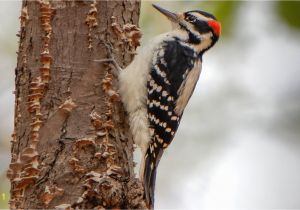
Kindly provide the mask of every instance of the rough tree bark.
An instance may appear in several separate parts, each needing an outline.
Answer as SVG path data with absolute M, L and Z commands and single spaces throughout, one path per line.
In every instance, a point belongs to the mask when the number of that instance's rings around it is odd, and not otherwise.
M 112 73 L 113 67 L 109 64 L 100 64 L 92 61 L 109 57 L 108 48 L 104 43 L 111 43 L 114 55 L 120 65 L 125 66 L 130 62 L 134 55 L 134 50 L 139 44 L 140 32 L 137 27 L 139 15 L 140 2 L 134 1 L 30 1 L 23 1 L 21 16 L 20 40 L 16 73 L 15 129 L 13 135 L 11 152 L 12 156 L 10 167 L 7 174 L 11 181 L 11 194 L 10 207 L 14 209 L 71 208 L 145 208 L 141 183 L 134 178 L 133 145 L 129 132 L 125 114 L 117 92 L 117 82 Z

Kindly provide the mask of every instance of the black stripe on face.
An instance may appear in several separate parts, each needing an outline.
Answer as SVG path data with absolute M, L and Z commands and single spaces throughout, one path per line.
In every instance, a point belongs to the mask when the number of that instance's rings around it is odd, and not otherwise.
M 192 14 L 188 13 L 186 13 L 185 16 L 185 20 L 194 26 L 194 29 L 200 33 L 200 34 L 207 33 L 211 31 L 212 31 L 208 24 L 205 20 L 202 20 L 198 18 Z
M 211 31 L 211 29 L 208 25 L 206 21 L 197 20 L 194 24 L 193 22 L 193 24 L 196 30 L 202 34 L 207 33 Z
M 210 18 L 214 20 L 217 20 L 215 16 L 207 12 L 199 10 L 192 10 L 194 11 L 190 11 L 185 14 L 188 14 L 194 12 L 194 13 L 198 13 L 208 18 Z

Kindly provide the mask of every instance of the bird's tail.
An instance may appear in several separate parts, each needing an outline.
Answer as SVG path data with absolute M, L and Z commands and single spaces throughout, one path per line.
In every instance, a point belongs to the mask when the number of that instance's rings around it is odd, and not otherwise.
M 151 143 L 148 148 L 144 158 L 144 167 L 143 180 L 145 197 L 148 208 L 154 209 L 154 201 L 155 185 L 157 169 L 158 164 L 163 153 L 163 151 L 162 147 L 155 147 L 154 143 Z

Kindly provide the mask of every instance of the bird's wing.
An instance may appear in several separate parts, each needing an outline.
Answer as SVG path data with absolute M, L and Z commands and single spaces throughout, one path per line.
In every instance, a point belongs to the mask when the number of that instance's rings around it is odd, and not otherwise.
M 183 46 L 179 41 L 174 39 L 175 40 L 165 41 L 161 48 L 158 49 L 154 54 L 152 65 L 148 76 L 147 87 L 148 92 L 147 105 L 148 120 L 150 128 L 151 141 L 145 157 L 144 182 L 146 199 L 151 208 L 151 206 L 154 202 L 154 193 L 156 173 L 156 169 L 164 150 L 171 142 L 178 128 L 183 111 L 189 98 L 194 88 L 186 88 L 191 82 L 187 83 L 187 80 L 195 65 L 195 53 L 191 48 Z M 187 95 L 181 98 L 183 93 Z M 175 110 L 182 110 L 179 112 Z M 176 109 L 178 107 L 181 109 Z

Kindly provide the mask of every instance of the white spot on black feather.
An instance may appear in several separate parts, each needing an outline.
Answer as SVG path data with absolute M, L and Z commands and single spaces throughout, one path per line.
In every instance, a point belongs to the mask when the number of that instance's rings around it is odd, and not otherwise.
M 167 91 L 164 90 L 162 93 L 163 98 L 164 97 L 167 96 Z
M 171 120 L 175 121 L 179 118 L 177 116 L 173 116 L 172 115 Z
M 162 90 L 162 86 L 158 86 L 156 89 L 157 92 L 160 92 Z
M 163 124 L 164 129 L 165 127 L 166 129 L 167 124 L 165 121 Z

